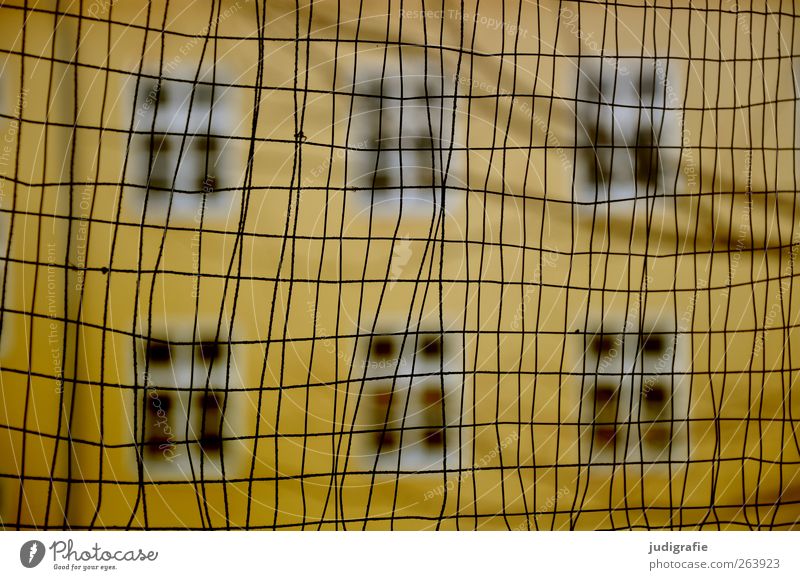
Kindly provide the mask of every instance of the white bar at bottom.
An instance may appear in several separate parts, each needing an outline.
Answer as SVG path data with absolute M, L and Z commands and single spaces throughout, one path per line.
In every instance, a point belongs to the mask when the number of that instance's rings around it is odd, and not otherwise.
M 242 577 L 322 579 L 341 578 L 360 580 L 408 579 L 497 578 L 512 574 L 521 578 L 605 577 L 624 578 L 800 578 L 800 532 L 197 532 L 0 532 L 0 569 L 3 578 L 171 578 L 186 580 L 193 578 L 214 578 L 225 580 Z M 31 555 L 30 541 L 41 541 L 45 551 L 38 566 L 27 568 L 22 560 L 37 560 L 38 546 Z

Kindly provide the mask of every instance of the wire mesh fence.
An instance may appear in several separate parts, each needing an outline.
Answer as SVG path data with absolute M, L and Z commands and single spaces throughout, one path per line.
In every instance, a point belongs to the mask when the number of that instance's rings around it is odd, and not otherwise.
M 0 520 L 6 529 L 789 529 L 800 515 L 798 356 L 800 298 L 794 290 L 798 248 L 798 45 L 796 4 L 788 1 L 626 2 L 563 1 L 346 3 L 332 0 L 88 1 L 17 1 L 0 3 L 0 249 L 3 269 L 0 320 Z

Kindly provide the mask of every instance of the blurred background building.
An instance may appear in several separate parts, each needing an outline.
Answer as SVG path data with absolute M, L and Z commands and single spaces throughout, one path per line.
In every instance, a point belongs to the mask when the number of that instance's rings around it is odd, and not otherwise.
M 798 54 L 794 3 L 737 1 L 605 4 L 593 2 L 363 3 L 233 0 L 190 2 L 49 1 L 0 3 L 0 251 L 3 257 L 0 351 L 0 518 L 7 529 L 53 528 L 330 529 L 788 529 L 800 514 L 798 357 L 800 298 L 794 288 L 798 248 Z

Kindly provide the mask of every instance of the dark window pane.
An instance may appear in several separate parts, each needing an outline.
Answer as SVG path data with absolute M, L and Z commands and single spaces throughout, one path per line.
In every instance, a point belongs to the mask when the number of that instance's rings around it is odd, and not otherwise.
M 151 364 L 167 364 L 171 358 L 171 349 L 169 343 L 156 340 L 151 340 L 147 343 L 145 356 Z
M 170 189 L 175 168 L 171 161 L 172 142 L 169 136 L 159 135 L 152 135 L 149 140 L 149 144 L 147 153 L 150 165 L 148 177 L 148 187 L 159 190 L 165 190 Z
M 658 183 L 659 160 L 658 151 L 658 146 L 654 141 L 653 136 L 651 131 L 642 131 L 639 136 L 636 148 L 636 178 L 639 185 L 640 191 L 643 195 L 650 191 L 656 190 Z
M 594 430 L 594 436 L 596 443 L 600 447 L 599 451 L 606 447 L 611 447 L 616 444 L 617 430 L 615 427 L 608 425 L 597 425 Z
M 201 412 L 198 418 L 200 422 L 200 438 L 199 443 L 204 453 L 219 453 L 222 445 L 222 438 L 221 433 L 223 421 L 223 414 L 222 410 L 224 402 L 224 394 L 213 392 L 198 395 Z
M 372 341 L 371 352 L 371 358 L 374 360 L 387 360 L 392 358 L 395 352 L 395 345 L 393 340 L 388 337 L 374 337 Z
M 616 354 L 615 341 L 615 337 L 611 335 L 600 335 L 592 338 L 591 347 L 594 354 L 598 357 L 612 356 Z
M 196 357 L 207 364 L 207 365 L 219 359 L 222 351 L 222 347 L 219 343 L 211 341 L 207 341 L 199 344 L 196 349 Z
M 172 417 L 174 403 L 172 393 L 158 392 L 150 390 L 146 395 L 145 407 L 146 411 L 145 424 L 145 453 L 150 457 L 155 459 L 167 457 L 166 453 L 171 451 L 174 447 L 174 433 Z
M 441 448 L 445 442 L 445 435 L 443 419 L 443 395 L 441 385 L 432 385 L 425 387 L 421 394 L 421 400 L 424 407 L 424 428 L 422 432 L 422 442 L 428 449 Z
M 392 392 L 391 388 L 375 392 L 369 401 L 370 405 L 371 417 L 367 426 L 369 429 L 374 430 L 371 434 L 373 441 L 373 451 L 376 453 L 381 452 L 387 452 L 396 448 L 399 443 L 399 435 L 397 431 L 393 429 L 392 423 L 393 419 L 393 410 L 397 408 L 399 396 Z
M 440 360 L 442 351 L 442 345 L 440 337 L 436 336 L 422 336 L 420 343 L 420 352 L 425 359 L 432 360 Z
M 659 334 L 653 334 L 641 337 L 641 350 L 644 355 L 649 356 L 659 356 L 665 351 L 666 341 L 664 336 Z

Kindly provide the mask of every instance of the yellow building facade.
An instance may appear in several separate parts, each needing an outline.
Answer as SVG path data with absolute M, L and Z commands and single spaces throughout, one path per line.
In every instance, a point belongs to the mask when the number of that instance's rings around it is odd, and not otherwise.
M 58 85 L 70 69 L 52 59 L 58 53 L 52 32 L 53 16 L 3 8 L 0 23 L 3 56 L 0 72 L 0 215 L 2 307 L 0 315 L 0 364 L 2 368 L 0 458 L 0 524 L 11 527 L 61 527 L 64 523 L 65 495 L 70 459 L 65 408 L 69 408 L 69 395 L 64 382 L 74 351 L 66 341 L 66 312 L 74 300 L 65 285 L 66 265 L 70 261 L 68 240 L 70 163 L 67 151 L 71 132 L 67 107 L 61 104 L 68 95 Z
M 48 209 L 22 212 L 4 196 L 3 211 L 57 244 L 59 301 L 52 317 L 42 287 L 47 261 L 13 230 L 7 263 L 6 319 L 24 334 L 3 352 L 3 445 L 12 459 L 29 447 L 27 465 L 3 459 L 3 519 L 9 527 L 340 529 L 563 529 L 792 527 L 797 519 L 799 447 L 795 433 L 799 299 L 793 291 L 797 250 L 797 46 L 777 3 L 764 13 L 720 9 L 541 3 L 469 5 L 342 6 L 326 1 L 300 6 L 239 0 L 204 5 L 99 2 L 77 5 L 0 6 L 0 25 L 25 30 L 26 48 L 2 36 L 11 93 L 32 87 L 21 125 L 44 133 L 70 162 L 46 164 L 25 141 L 13 149 L 28 174 L 4 172 L 4 188 L 32 185 L 23 200 Z M 54 371 L 48 333 L 54 318 L 69 365 Z M 46 91 L 60 79 L 58 100 Z

